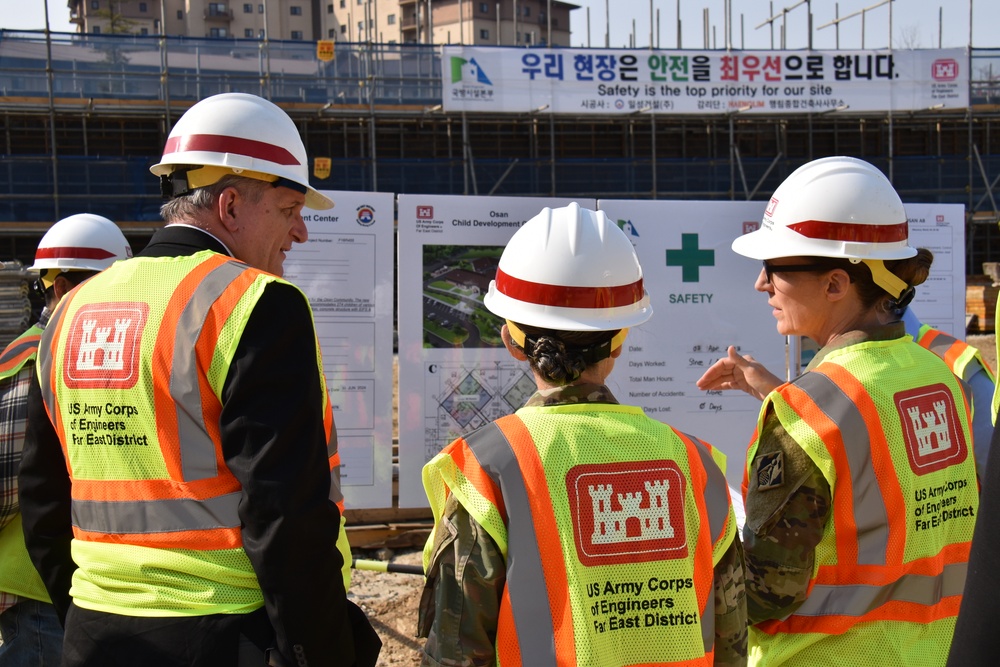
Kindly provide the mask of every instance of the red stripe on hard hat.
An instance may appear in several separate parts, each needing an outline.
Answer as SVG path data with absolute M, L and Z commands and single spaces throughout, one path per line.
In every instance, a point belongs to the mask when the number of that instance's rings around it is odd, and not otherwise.
M 814 239 L 850 242 L 883 243 L 906 241 L 908 237 L 908 228 L 906 222 L 892 225 L 879 225 L 829 222 L 810 220 L 788 225 L 789 228 L 809 238 Z
M 642 279 L 627 285 L 603 287 L 546 285 L 516 278 L 498 269 L 495 280 L 497 289 L 506 296 L 519 301 L 545 306 L 573 308 L 611 308 L 632 305 L 640 301 L 644 294 Z
M 221 135 L 194 134 L 190 135 L 170 137 L 166 143 L 163 156 L 177 152 L 197 151 L 227 153 L 242 155 L 283 165 L 299 165 L 300 163 L 293 154 L 284 148 L 269 143 L 243 138 Z
M 68 258 L 101 260 L 110 258 L 115 256 L 113 253 L 101 248 L 81 247 L 39 247 L 36 252 L 36 260 L 41 259 L 55 259 Z

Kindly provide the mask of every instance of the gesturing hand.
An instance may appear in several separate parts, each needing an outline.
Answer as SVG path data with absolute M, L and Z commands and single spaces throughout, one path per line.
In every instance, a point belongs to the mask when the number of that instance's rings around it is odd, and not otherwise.
M 745 392 L 761 400 L 776 387 L 783 384 L 783 380 L 770 372 L 750 355 L 740 355 L 734 346 L 728 346 L 727 357 L 722 358 L 709 367 L 696 384 L 700 390 L 728 390 L 737 389 Z

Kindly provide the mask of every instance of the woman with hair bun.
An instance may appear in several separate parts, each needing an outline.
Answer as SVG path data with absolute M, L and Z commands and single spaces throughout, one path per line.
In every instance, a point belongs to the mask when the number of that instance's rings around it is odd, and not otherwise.
M 742 556 L 728 485 L 709 445 L 646 416 L 639 407 L 620 405 L 605 384 L 630 327 L 643 323 L 652 313 L 637 257 L 626 235 L 602 213 L 574 205 L 544 210 L 521 227 L 506 246 L 485 300 L 486 307 L 506 321 L 500 335 L 513 358 L 528 362 L 538 390 L 522 408 L 451 443 L 425 466 L 422 477 L 436 523 L 423 554 L 427 581 L 420 609 L 420 635 L 428 637 L 423 654 L 424 665 L 499 665 L 623 667 L 630 664 L 745 665 L 747 635 Z
M 802 375 L 786 383 L 733 348 L 697 382 L 701 389 L 739 389 L 764 400 L 747 455 L 743 492 L 747 517 L 742 536 L 746 552 L 748 612 L 750 619 L 750 664 L 767 666 L 832 664 L 939 665 L 945 664 L 965 581 L 970 543 L 979 506 L 968 394 L 943 360 L 908 337 L 899 316 L 928 274 L 933 254 L 909 246 L 907 218 L 899 197 L 883 174 L 869 163 L 847 156 L 813 160 L 789 175 L 769 200 L 760 229 L 736 239 L 731 246 L 736 253 L 764 262 L 753 288 L 766 295 L 781 335 L 810 337 L 820 348 Z

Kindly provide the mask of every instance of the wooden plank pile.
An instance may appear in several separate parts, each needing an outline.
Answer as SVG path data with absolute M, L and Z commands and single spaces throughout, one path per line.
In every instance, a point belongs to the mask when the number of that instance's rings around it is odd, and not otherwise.
M 967 276 L 966 294 L 967 332 L 984 334 L 993 333 L 996 325 L 995 316 L 997 300 L 1000 293 L 1000 284 L 995 278 L 987 274 Z
M 34 272 L 27 271 L 21 263 L 17 260 L 0 262 L 0 350 L 5 348 L 7 344 L 27 329 L 32 323 L 32 305 L 29 299 L 30 287 L 36 276 Z

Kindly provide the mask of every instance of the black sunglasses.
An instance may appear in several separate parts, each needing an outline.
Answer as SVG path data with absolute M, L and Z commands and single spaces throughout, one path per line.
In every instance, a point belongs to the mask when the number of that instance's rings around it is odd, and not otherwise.
M 762 263 L 768 285 L 772 282 L 772 277 L 774 273 L 796 272 L 818 272 L 831 270 L 833 267 L 827 263 L 815 263 L 782 265 L 770 265 L 766 259 Z

